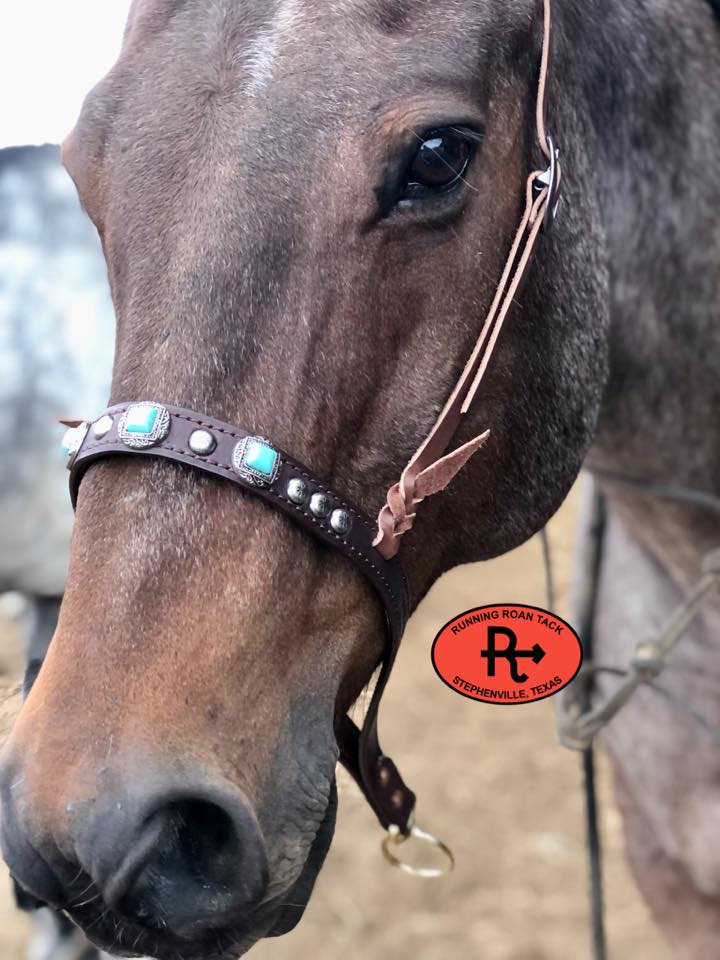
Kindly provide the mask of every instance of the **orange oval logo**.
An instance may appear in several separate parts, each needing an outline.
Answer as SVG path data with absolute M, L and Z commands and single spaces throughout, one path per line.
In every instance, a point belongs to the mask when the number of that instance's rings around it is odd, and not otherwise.
M 432 662 L 440 678 L 456 692 L 472 699 L 490 703 L 519 704 L 540 700 L 553 695 L 570 683 L 579 671 L 583 656 L 582 646 L 576 631 L 565 621 L 556 615 L 539 607 L 517 604 L 494 604 L 469 610 L 448 622 L 436 636 L 432 649 Z

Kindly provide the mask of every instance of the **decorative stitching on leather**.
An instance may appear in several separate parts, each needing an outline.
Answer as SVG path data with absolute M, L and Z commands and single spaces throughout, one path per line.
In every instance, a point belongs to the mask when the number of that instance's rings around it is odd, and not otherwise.
M 232 468 L 224 462 L 195 454 L 188 449 L 162 442 L 153 447 L 140 450 L 124 448 L 115 452 L 140 453 L 147 456 L 163 450 L 175 453 L 189 460 L 210 464 L 225 474 L 229 480 L 252 493 L 257 493 L 266 499 L 275 498 L 305 517 L 327 538 L 335 541 L 351 552 L 373 571 L 384 586 L 396 612 L 402 622 L 405 618 L 405 604 L 397 594 L 391 582 L 378 565 L 344 537 L 338 535 L 300 505 L 293 502 L 271 487 L 255 488 L 248 484 L 244 484 Z M 295 472 L 330 497 L 351 514 L 371 535 L 375 532 L 368 517 L 354 508 L 296 462 L 279 450 L 281 464 L 285 463 Z M 213 430 L 237 440 L 241 440 L 250 434 L 239 434 L 233 428 L 227 429 L 213 422 L 170 411 L 171 416 L 202 428 Z M 76 462 L 82 463 L 85 455 L 102 448 L 122 444 L 120 437 L 92 441 L 84 444 L 78 452 Z M 128 407 L 112 409 L 112 417 L 124 413 Z M 402 599 L 407 600 L 407 589 Z
M 282 462 L 286 463 L 300 475 L 322 491 L 330 496 L 362 523 L 373 537 L 376 530 L 367 514 L 352 506 L 329 487 L 319 480 L 297 461 L 283 450 L 277 449 Z M 176 418 L 203 428 L 216 431 L 237 440 L 241 440 L 252 434 L 238 433 L 231 427 L 227 428 L 220 423 L 169 411 L 171 418 Z M 178 449 L 165 442 L 161 442 L 151 449 L 160 449 L 165 448 L 203 462 L 207 462 L 227 470 L 226 464 L 209 458 L 195 455 L 191 451 L 186 453 L 185 449 Z M 115 439 L 106 439 L 83 445 L 79 453 L 117 442 L 122 443 L 119 437 Z M 128 408 L 110 408 L 113 416 L 124 413 Z M 132 448 L 127 449 L 132 453 Z
M 276 498 L 286 503 L 307 518 L 311 520 L 313 524 L 321 529 L 354 553 L 366 564 L 374 570 L 380 579 L 385 585 L 389 595 L 398 612 L 402 615 L 402 609 L 398 598 L 390 582 L 379 567 L 364 553 L 344 538 L 337 535 L 331 530 L 328 531 L 324 526 L 320 526 L 318 519 L 306 511 L 299 505 L 294 503 L 278 492 L 274 491 L 270 491 Z
M 319 480 L 297 461 L 283 450 L 278 450 L 282 461 L 289 465 L 305 479 L 311 482 L 323 492 L 331 496 L 345 509 L 356 517 L 366 528 L 373 535 L 375 531 L 368 516 L 348 503 L 339 496 L 328 486 Z M 199 419 L 183 414 L 172 413 L 170 415 L 202 427 L 222 433 L 234 439 L 240 440 L 251 434 L 238 434 L 232 427 L 228 429 L 211 421 Z

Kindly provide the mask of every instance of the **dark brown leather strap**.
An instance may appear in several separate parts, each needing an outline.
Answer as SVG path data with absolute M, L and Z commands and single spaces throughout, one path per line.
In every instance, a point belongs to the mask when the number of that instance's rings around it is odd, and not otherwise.
M 347 716 L 338 724 L 337 735 L 342 763 L 351 772 L 384 827 L 395 825 L 406 833 L 411 819 L 416 796 L 404 784 L 393 762 L 383 754 L 378 741 L 377 725 L 379 706 L 408 619 L 409 603 L 406 579 L 399 561 L 384 559 L 372 545 L 376 527 L 366 514 L 313 475 L 304 465 L 264 440 L 228 424 L 183 408 L 147 402 L 112 406 L 91 422 L 73 422 L 66 438 L 72 502 L 75 506 L 82 477 L 92 463 L 113 456 L 141 455 L 168 459 L 228 480 L 271 503 L 319 539 L 345 554 L 373 584 L 385 609 L 387 640 L 380 674 L 361 732 Z

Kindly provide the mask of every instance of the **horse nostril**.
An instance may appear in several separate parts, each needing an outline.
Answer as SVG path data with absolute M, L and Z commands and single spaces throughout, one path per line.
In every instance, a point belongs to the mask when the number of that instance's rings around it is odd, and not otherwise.
M 239 840 L 231 818 L 224 810 L 209 802 L 189 800 L 172 805 L 169 809 L 169 818 L 177 832 L 175 847 L 177 851 L 177 867 L 179 871 L 194 874 L 201 878 L 213 877 L 221 883 L 230 883 L 234 877 L 241 855 Z
M 220 804 L 211 800 L 190 798 L 171 801 L 157 809 L 146 819 L 134 844 L 120 868 L 102 887 L 105 902 L 120 914 L 152 927 L 170 927 L 176 934 L 187 935 L 201 927 L 221 925 L 228 914 L 257 903 L 262 899 L 266 887 L 268 870 L 263 841 L 255 819 L 242 802 Z

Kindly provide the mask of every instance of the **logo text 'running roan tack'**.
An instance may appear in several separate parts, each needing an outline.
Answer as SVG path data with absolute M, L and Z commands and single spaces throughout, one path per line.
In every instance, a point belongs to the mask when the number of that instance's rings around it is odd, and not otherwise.
M 582 662 L 582 647 L 579 637 L 571 625 L 553 613 L 540 608 L 517 604 L 497 604 L 466 611 L 447 623 L 436 636 L 432 650 L 433 665 L 441 679 L 455 691 L 469 698 L 491 703 L 516 704 L 539 700 L 558 692 L 576 676 Z

